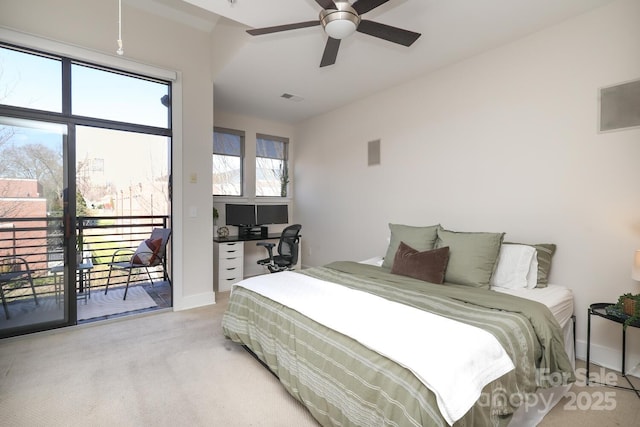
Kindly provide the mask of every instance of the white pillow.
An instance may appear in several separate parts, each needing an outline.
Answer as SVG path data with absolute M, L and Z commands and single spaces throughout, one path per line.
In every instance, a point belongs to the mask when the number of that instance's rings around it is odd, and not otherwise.
M 536 251 L 534 247 L 535 252 L 530 265 L 529 271 L 527 275 L 527 289 L 531 289 L 536 288 L 537 284 L 538 268 L 537 249 Z
M 359 263 L 372 265 L 381 267 L 384 260 L 384 257 L 378 256 L 376 257 L 370 258 L 365 260 L 359 261 Z
M 532 277 L 529 277 L 532 270 L 532 263 L 536 256 L 536 250 L 533 246 L 514 244 L 502 244 L 500 250 L 497 265 L 490 282 L 491 286 L 513 289 L 523 289 L 531 286 Z M 535 279 L 533 286 L 534 288 L 537 280 L 537 273 Z M 535 270 L 537 271 L 537 265 Z

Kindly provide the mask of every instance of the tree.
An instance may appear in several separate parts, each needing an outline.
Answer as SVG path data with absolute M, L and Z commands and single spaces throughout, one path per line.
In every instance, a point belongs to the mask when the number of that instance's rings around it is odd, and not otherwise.
M 62 153 L 57 152 L 43 144 L 35 141 L 24 144 L 17 142 L 17 137 L 25 135 L 18 132 L 16 127 L 0 126 L 0 177 L 11 179 L 31 179 L 36 180 L 43 190 L 40 196 L 47 199 L 47 205 L 50 210 L 56 204 L 56 200 L 60 198 L 60 190 L 63 186 L 63 162 Z M 0 188 L 0 198 L 11 196 L 11 182 L 6 182 Z M 0 217 L 11 217 L 12 204 L 4 203 L 0 211 Z M 31 135 L 27 134 L 28 140 L 31 141 Z
M 76 216 L 87 216 L 89 213 L 89 209 L 88 209 L 86 201 L 82 194 L 78 189 L 76 192 Z

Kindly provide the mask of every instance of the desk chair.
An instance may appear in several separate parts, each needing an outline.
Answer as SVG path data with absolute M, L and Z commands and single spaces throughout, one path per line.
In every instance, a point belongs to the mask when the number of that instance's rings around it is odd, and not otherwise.
M 36 307 L 39 305 L 36 294 L 30 268 L 25 258 L 16 256 L 0 257 L 0 297 L 2 301 L 6 319 L 10 319 L 10 316 L 6 299 L 6 293 L 15 291 L 24 287 L 25 283 L 30 285 Z
M 135 269 L 144 268 L 153 287 L 153 280 L 148 269 L 149 267 L 162 266 L 165 268 L 166 256 L 166 248 L 172 230 L 168 228 L 153 228 L 150 238 L 141 243 L 135 252 L 129 249 L 121 249 L 116 251 L 112 256 L 112 260 L 109 264 L 109 271 L 107 281 L 105 288 L 105 294 L 107 294 L 113 270 L 127 270 L 127 280 L 123 300 L 126 300 L 128 289 L 130 282 L 132 270 Z M 171 286 L 171 281 L 165 269 L 164 274 Z
M 285 228 L 282 232 L 278 245 L 278 255 L 273 255 L 273 249 L 276 243 L 266 242 L 258 242 L 256 246 L 263 246 L 268 250 L 269 257 L 256 262 L 268 268 L 271 273 L 289 270 L 293 270 L 298 260 L 299 243 L 301 224 L 295 224 Z

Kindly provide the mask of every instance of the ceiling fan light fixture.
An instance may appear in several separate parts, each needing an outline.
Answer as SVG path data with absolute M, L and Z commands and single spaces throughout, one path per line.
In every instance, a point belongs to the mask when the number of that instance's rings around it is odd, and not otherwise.
M 328 36 L 319 67 L 325 67 L 335 64 L 342 39 L 346 38 L 356 31 L 371 36 L 408 47 L 412 45 L 422 34 L 369 20 L 361 20 L 360 15 L 368 12 L 388 2 L 390 0 L 355 0 L 352 5 L 348 0 L 315 0 L 322 9 L 317 20 L 307 21 L 247 30 L 247 33 L 255 36 L 316 26 L 321 26 Z
M 337 1 L 335 3 L 339 10 L 332 9 L 322 10 L 320 13 L 320 21 L 324 30 L 329 37 L 336 39 L 342 39 L 347 37 L 355 32 L 360 22 L 360 18 L 356 11 L 350 6 L 348 2 L 341 2 Z

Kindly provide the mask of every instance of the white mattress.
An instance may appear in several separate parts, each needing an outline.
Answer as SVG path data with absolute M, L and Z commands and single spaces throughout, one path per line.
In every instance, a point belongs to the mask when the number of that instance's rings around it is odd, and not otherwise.
M 548 307 L 562 328 L 565 326 L 573 314 L 574 308 L 574 303 L 573 294 L 571 290 L 564 286 L 551 284 L 544 288 L 524 289 L 510 289 L 493 287 L 492 290 L 540 302 Z

